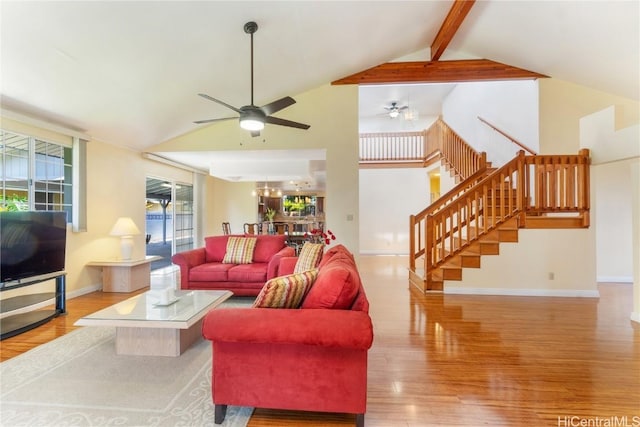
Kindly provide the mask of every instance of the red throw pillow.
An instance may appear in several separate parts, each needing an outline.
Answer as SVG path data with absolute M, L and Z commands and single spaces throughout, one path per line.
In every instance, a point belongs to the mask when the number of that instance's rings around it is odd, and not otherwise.
M 301 308 L 306 309 L 328 308 L 329 309 L 350 309 L 359 291 L 360 285 L 360 279 L 355 267 L 350 261 L 346 260 L 337 259 L 319 270 L 317 279 L 308 293 L 303 302 Z
M 221 236 L 211 236 L 205 238 L 205 261 L 209 263 L 210 262 L 221 262 L 225 256 L 227 243 L 230 236 L 228 235 L 223 235 Z
M 252 261 L 260 263 L 269 262 L 274 255 L 287 245 L 285 245 L 286 235 L 258 235 Z
M 339 244 L 329 249 L 324 253 L 320 262 L 318 268 L 324 267 L 334 256 L 339 255 L 345 255 L 351 258 L 351 260 L 354 260 L 353 256 L 344 245 Z

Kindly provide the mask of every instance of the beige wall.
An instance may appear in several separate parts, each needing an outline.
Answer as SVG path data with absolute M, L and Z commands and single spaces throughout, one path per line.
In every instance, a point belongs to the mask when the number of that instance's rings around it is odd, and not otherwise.
M 540 133 L 540 154 L 555 154 L 576 153 L 580 147 L 580 118 L 614 105 L 618 111 L 615 122 L 616 130 L 640 123 L 640 104 L 635 101 L 594 90 L 582 86 L 556 79 L 540 79 L 539 83 L 540 93 L 539 107 Z
M 204 227 L 205 229 L 204 237 L 214 235 L 218 235 L 222 234 L 222 222 L 229 222 L 230 224 L 232 233 L 243 233 L 243 224 L 256 222 L 257 218 L 257 198 L 251 195 L 251 191 L 255 189 L 255 183 L 249 182 L 230 182 L 209 176 L 207 183 L 207 208 L 204 214 L 206 218 Z
M 251 138 L 246 131 L 240 129 L 236 121 L 229 121 L 202 127 L 187 134 L 150 148 L 149 151 L 157 153 L 176 151 L 187 151 L 228 150 L 240 151 L 245 150 L 326 149 L 326 184 L 325 215 L 327 228 L 336 234 L 338 242 L 343 244 L 355 254 L 359 254 L 359 225 L 358 126 L 358 90 L 356 86 L 337 86 L 326 85 L 295 96 L 297 103 L 286 110 L 286 119 L 310 124 L 311 128 L 305 131 L 277 126 L 267 125 L 259 138 Z M 208 179 L 207 198 L 207 228 L 212 232 L 207 234 L 220 234 L 221 222 L 225 220 L 230 222 L 234 231 L 248 219 L 255 221 L 257 208 L 254 199 L 250 197 L 250 187 L 240 184 Z
M 33 124 L 28 123 L 37 121 L 24 117 L 22 122 L 21 121 L 3 116 L 0 119 L 0 127 L 6 131 L 10 131 L 28 136 L 31 136 L 70 147 L 72 144 L 72 137 L 66 134 L 49 129 L 39 127 Z

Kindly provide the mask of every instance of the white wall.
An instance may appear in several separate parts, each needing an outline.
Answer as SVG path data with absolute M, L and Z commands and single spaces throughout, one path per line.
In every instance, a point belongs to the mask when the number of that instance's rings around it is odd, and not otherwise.
M 632 216 L 630 195 L 632 190 L 631 171 L 631 160 L 595 165 L 591 169 L 592 178 L 591 182 L 595 187 L 595 195 L 596 199 L 594 204 L 595 216 L 591 218 L 596 227 L 597 282 L 616 282 L 631 283 L 633 279 L 632 246 Z
M 633 311 L 630 317 L 636 322 L 640 323 L 640 158 L 636 158 L 630 165 L 631 171 L 632 192 L 631 192 L 633 232 L 632 234 L 633 246 L 632 252 L 633 260 L 633 276 L 634 280 L 633 293 Z
M 486 151 L 489 159 L 496 167 L 513 158 L 514 151 L 520 150 L 502 136 L 477 119 L 480 116 L 534 151 L 539 151 L 538 116 L 538 82 L 534 81 L 478 82 L 457 84 L 443 103 L 443 120 L 479 152 Z
M 386 169 L 360 169 L 360 254 L 408 254 L 409 244 L 409 216 L 417 213 L 426 207 L 429 203 L 430 186 L 426 168 L 402 168 Z

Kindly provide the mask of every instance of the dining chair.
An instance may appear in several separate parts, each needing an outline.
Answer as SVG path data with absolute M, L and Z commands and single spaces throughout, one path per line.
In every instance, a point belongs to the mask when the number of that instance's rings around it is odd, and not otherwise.
M 228 222 L 223 222 L 222 224 L 223 234 L 225 235 L 229 235 L 231 234 L 230 223 Z
M 276 229 L 276 234 L 289 234 L 289 224 L 287 223 L 274 223 L 275 231 Z
M 254 235 L 258 234 L 262 234 L 262 224 L 260 223 L 245 223 L 243 226 L 245 234 Z

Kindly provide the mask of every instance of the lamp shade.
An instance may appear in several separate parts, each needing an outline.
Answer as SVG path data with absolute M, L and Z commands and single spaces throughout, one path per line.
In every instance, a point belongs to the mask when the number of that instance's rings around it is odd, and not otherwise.
M 110 235 L 115 236 L 130 236 L 140 234 L 139 230 L 131 218 L 127 217 L 120 217 L 116 222 L 110 232 Z

